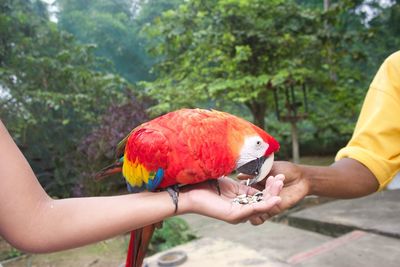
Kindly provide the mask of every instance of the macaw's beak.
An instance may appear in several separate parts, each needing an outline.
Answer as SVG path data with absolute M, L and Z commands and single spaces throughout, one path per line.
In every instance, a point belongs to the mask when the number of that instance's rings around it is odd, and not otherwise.
M 238 168 L 237 169 L 238 172 L 249 175 L 255 176 L 255 177 L 249 180 L 248 185 L 251 185 L 260 181 L 265 178 L 270 171 L 272 167 L 274 159 L 274 153 L 271 154 L 271 155 L 267 157 L 263 156 L 254 160 L 250 161 L 243 165 Z
M 256 159 L 248 162 L 237 169 L 238 172 L 249 175 L 255 176 L 259 174 L 261 169 L 261 167 L 267 158 L 263 156 L 261 157 Z

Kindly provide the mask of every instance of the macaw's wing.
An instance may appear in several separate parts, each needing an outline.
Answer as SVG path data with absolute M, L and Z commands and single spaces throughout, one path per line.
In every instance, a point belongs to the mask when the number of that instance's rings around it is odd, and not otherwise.
M 124 157 L 123 174 L 128 184 L 128 188 L 133 192 L 142 191 L 146 189 L 152 191 L 156 189 L 164 177 L 164 172 L 167 167 L 168 155 L 170 151 L 169 143 L 167 139 L 159 130 L 142 128 L 130 134 L 126 141 Z
M 125 148 L 128 138 L 139 128 L 137 127 L 132 130 L 131 131 L 128 135 L 117 144 L 116 154 L 116 158 L 119 159 L 124 155 L 125 149 Z

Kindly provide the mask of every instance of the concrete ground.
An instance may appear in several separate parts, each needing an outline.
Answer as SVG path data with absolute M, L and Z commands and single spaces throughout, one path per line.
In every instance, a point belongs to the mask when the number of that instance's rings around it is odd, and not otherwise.
M 171 251 L 178 252 L 184 252 L 188 258 L 184 263 L 179 265 L 183 267 L 192 267 L 215 266 L 221 267 L 240 266 L 252 266 L 256 267 L 269 266 L 280 266 L 284 267 L 288 265 L 284 264 L 280 264 L 272 261 L 257 251 L 241 244 L 224 239 L 218 238 L 213 238 L 205 237 L 181 246 L 176 247 Z M 165 251 L 164 253 L 160 253 L 146 259 L 147 267 L 158 267 L 159 265 L 157 260 L 163 255 L 165 255 Z
M 355 266 L 372 267 L 380 266 L 385 267 L 400 266 L 400 190 L 380 192 L 364 198 L 349 200 L 337 200 L 289 214 L 289 225 L 280 223 L 268 222 L 260 226 L 253 226 L 249 224 L 230 225 L 223 222 L 196 215 L 188 215 L 182 216 L 201 239 L 192 242 L 152 256 L 146 260 L 149 267 L 158 266 L 157 260 L 166 253 L 178 250 L 185 252 L 187 257 L 186 262 L 178 266 L 279 266 L 336 267 L 351 267 Z
M 334 235 L 338 233 L 351 231 L 357 229 L 389 236 L 400 238 L 400 190 L 391 190 L 389 191 L 382 191 L 366 197 L 350 200 L 340 200 L 317 206 L 294 213 L 289 216 L 289 221 L 291 225 L 301 227 L 313 231 Z

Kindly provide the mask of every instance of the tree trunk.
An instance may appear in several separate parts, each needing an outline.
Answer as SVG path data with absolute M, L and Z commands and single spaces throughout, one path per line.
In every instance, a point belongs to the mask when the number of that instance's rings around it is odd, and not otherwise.
M 323 1 L 324 3 L 324 11 L 327 11 L 329 9 L 330 5 L 330 0 L 325 0 Z
M 250 110 L 253 116 L 254 124 L 255 124 L 262 129 L 264 129 L 265 125 L 265 119 L 266 107 L 265 103 L 261 103 L 254 101 L 246 103 L 246 105 Z
M 336 82 L 337 80 L 337 75 L 331 68 L 333 63 L 332 62 L 332 58 L 333 52 L 332 47 L 327 47 L 327 62 L 329 66 L 329 74 L 332 81 Z M 329 10 L 330 6 L 330 0 L 323 0 L 324 10 L 326 12 Z M 325 30 L 328 31 L 328 24 L 326 20 L 324 23 Z
M 299 150 L 298 134 L 296 121 L 292 121 L 290 122 L 291 126 L 292 145 L 292 158 L 294 163 L 299 163 L 299 157 L 300 159 Z
M 255 124 L 261 128 L 261 129 L 265 129 L 265 110 L 261 111 L 260 111 L 256 113 L 253 113 L 254 120 Z

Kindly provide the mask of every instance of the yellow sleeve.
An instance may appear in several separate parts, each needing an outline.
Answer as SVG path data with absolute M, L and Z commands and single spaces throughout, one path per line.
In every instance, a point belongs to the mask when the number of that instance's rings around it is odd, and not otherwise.
M 347 157 L 355 159 L 365 165 L 376 177 L 380 185 L 379 190 L 383 189 L 392 179 L 400 169 L 400 51 L 389 56 L 381 66 L 370 86 L 369 90 L 365 99 L 352 137 L 347 146 L 341 149 L 336 156 L 336 160 Z

